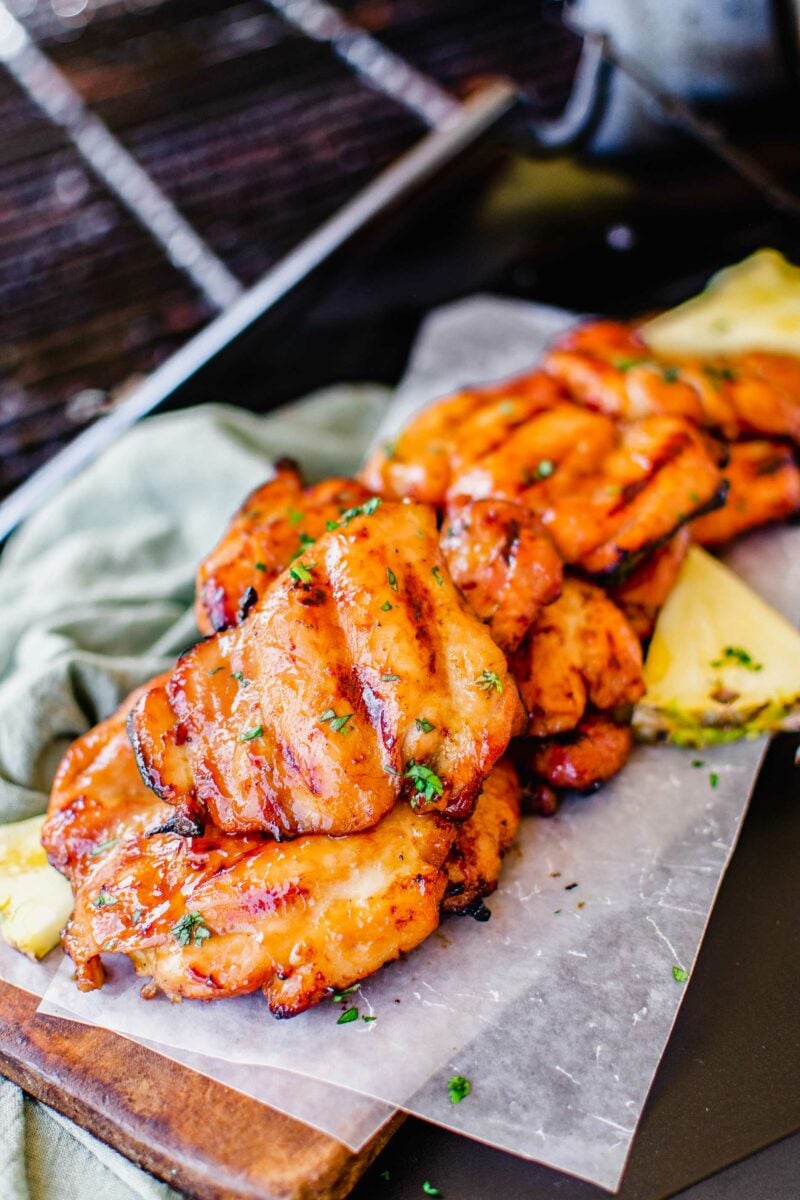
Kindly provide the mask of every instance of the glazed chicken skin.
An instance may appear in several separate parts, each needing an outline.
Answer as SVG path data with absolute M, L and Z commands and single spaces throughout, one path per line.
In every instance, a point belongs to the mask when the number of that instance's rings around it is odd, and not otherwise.
M 140 688 L 108 719 L 75 742 L 64 759 L 51 800 L 43 838 L 51 862 L 71 880 L 76 893 L 75 911 L 64 935 L 65 948 L 76 964 L 78 986 L 87 991 L 103 984 L 102 952 L 128 954 L 139 974 L 150 977 L 146 995 L 162 989 L 171 998 L 217 999 L 262 989 L 274 1014 L 288 1017 L 372 973 L 385 963 L 414 948 L 436 928 L 446 887 L 453 891 L 445 907 L 460 912 L 496 886 L 501 858 L 515 836 L 519 814 L 519 785 L 513 768 L 504 761 L 490 774 L 472 817 L 460 827 L 435 813 L 420 814 L 407 804 L 399 805 L 371 831 L 339 838 L 316 834 L 280 844 L 262 834 L 231 836 L 208 825 L 202 837 L 184 836 L 164 828 L 176 814 L 143 784 L 125 729 L 126 715 L 141 692 Z
M 457 827 L 456 837 L 445 864 L 448 881 L 442 908 L 449 913 L 481 913 L 481 899 L 496 889 L 504 856 L 515 842 L 521 814 L 521 791 L 517 772 L 509 759 L 504 757 L 495 767 L 486 780 L 473 814 Z
M 598 586 L 570 577 L 565 580 L 561 596 L 541 613 L 523 644 L 510 660 L 528 716 L 528 735 L 539 738 L 565 733 L 576 728 L 588 709 L 606 711 L 629 709 L 643 694 L 642 653 L 639 641 L 622 613 Z
M 136 766 L 126 729 L 126 720 L 131 709 L 147 691 L 164 683 L 167 676 L 160 676 L 132 693 L 113 715 L 73 742 L 62 759 L 54 780 L 47 815 L 42 831 L 42 843 L 50 861 L 77 889 L 98 865 L 101 858 L 128 832 L 150 828 L 176 815 L 150 790 L 144 787 Z
M 207 819 L 231 834 L 263 830 L 279 838 L 315 832 L 346 834 L 374 826 L 401 798 L 456 819 L 468 818 L 487 775 L 525 719 L 505 658 L 484 626 L 468 609 L 451 580 L 439 548 L 435 517 L 427 505 L 376 503 L 370 509 L 319 538 L 312 551 L 279 576 L 242 625 L 206 640 L 183 656 L 164 687 L 148 692 L 131 711 L 129 730 L 145 783 L 192 822 Z
M 691 526 L 692 539 L 702 545 L 713 546 L 722 544 L 747 531 L 769 523 L 785 519 L 800 510 L 800 471 L 790 447 L 783 443 L 759 440 L 731 444 L 728 460 L 722 471 L 730 487 L 724 506 L 693 522 Z
M 560 594 L 563 575 L 562 562 L 549 537 L 536 516 L 519 504 L 495 499 L 474 501 L 463 499 L 451 504 L 446 511 L 441 537 L 442 551 L 452 578 L 477 616 L 487 625 L 495 642 L 506 654 L 516 649 L 539 612 Z
M 252 492 L 235 515 L 218 544 L 202 561 L 197 572 L 196 618 L 200 631 L 206 635 L 233 627 L 240 622 L 275 578 L 297 557 L 303 555 L 328 526 L 369 499 L 371 494 L 357 481 L 333 477 L 311 487 L 304 487 L 298 465 L 291 460 L 283 459 L 275 462 L 273 478 Z
M 543 367 L 578 402 L 617 419 L 635 419 L 656 414 L 671 414 L 686 417 L 699 425 L 715 429 L 729 440 L 755 435 L 787 438 L 800 443 L 800 359 L 788 355 L 748 352 L 732 358 L 667 358 L 656 356 L 633 327 L 615 321 L 600 321 L 579 326 L 560 339 L 544 358 Z
M 545 412 L 565 398 L 563 390 L 543 372 L 533 372 L 505 382 L 462 391 L 438 401 L 420 412 L 391 443 L 384 444 L 371 455 L 361 472 L 361 481 L 374 493 L 395 500 L 411 498 L 441 507 L 456 475 L 470 463 L 504 445 L 513 432 L 539 413 Z
M 622 612 L 639 639 L 644 642 L 652 636 L 658 614 L 676 581 L 696 528 L 705 518 L 701 518 L 696 522 L 684 527 L 670 540 L 651 554 L 621 583 L 608 589 L 608 595 Z
M 628 572 L 690 520 L 723 504 L 726 486 L 709 443 L 692 423 L 679 416 L 656 416 L 619 425 L 600 413 L 592 412 L 553 394 L 540 391 L 535 398 L 494 399 L 492 392 L 482 404 L 479 392 L 463 393 L 436 403 L 415 418 L 397 441 L 391 459 L 381 450 L 368 461 L 361 478 L 373 489 L 387 488 L 391 496 L 407 485 L 411 496 L 422 493 L 430 502 L 451 507 L 470 500 L 505 500 L 522 506 L 537 515 L 563 561 L 587 574 L 614 579 Z M 429 429 L 449 429 L 449 444 L 439 443 L 437 454 L 425 453 L 412 472 L 411 456 L 426 440 Z M 484 443 L 473 432 L 484 413 L 493 433 Z M 529 387 L 541 376 L 524 377 Z
M 592 791 L 621 771 L 628 759 L 633 745 L 633 735 L 630 725 L 616 722 L 602 713 L 586 714 L 572 731 L 549 738 L 529 740 L 525 745 L 526 768 L 548 787 L 559 791 L 563 790 Z

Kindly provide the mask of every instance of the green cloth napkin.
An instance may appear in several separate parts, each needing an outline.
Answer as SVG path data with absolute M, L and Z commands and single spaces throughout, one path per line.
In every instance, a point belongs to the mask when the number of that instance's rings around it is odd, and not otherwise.
M 326 390 L 264 418 L 217 404 L 151 418 L 129 433 L 25 524 L 8 544 L 0 563 L 0 824 L 43 812 L 57 762 L 71 741 L 109 713 L 132 688 L 165 668 L 199 636 L 191 613 L 196 563 L 214 544 L 246 494 L 269 476 L 271 460 L 285 455 L 299 460 L 310 483 L 326 475 L 351 473 L 358 466 L 384 412 L 389 392 L 375 385 L 349 385 Z M 168 1200 L 175 1194 L 69 1123 L 23 1096 L 8 1082 L 0 1081 L 0 1197 L 4 1200 Z

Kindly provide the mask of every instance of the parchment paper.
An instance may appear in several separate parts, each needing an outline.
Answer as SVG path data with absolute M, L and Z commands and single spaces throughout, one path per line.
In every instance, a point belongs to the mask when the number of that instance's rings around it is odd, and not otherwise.
M 337 1025 L 338 1007 L 326 1004 L 290 1022 L 273 1022 L 257 997 L 214 1004 L 142 1002 L 128 963 L 109 958 L 110 980 L 101 993 L 77 994 L 66 966 L 57 973 L 44 1000 L 112 1029 L 235 1062 L 270 1065 L 365 1093 L 471 1136 L 614 1190 L 619 1181 L 637 1122 L 687 984 L 675 981 L 673 967 L 690 972 L 741 823 L 765 746 L 754 741 L 698 753 L 641 746 L 619 777 L 593 798 L 569 799 L 555 818 L 524 820 L 518 849 L 509 856 L 488 924 L 452 918 L 406 961 L 384 968 L 351 999 L 375 1022 Z M 511 374 L 532 364 L 543 342 L 573 317 L 510 302 L 479 298 L 434 315 L 423 332 L 418 353 L 382 437 L 392 432 L 418 404 L 459 384 Z M 800 529 L 762 533 L 738 547 L 732 562 L 756 589 L 767 581 L 770 601 L 796 622 L 800 583 Z M 455 1107 L 448 1100 L 447 1079 L 456 1072 L 472 1079 L 472 1094 Z

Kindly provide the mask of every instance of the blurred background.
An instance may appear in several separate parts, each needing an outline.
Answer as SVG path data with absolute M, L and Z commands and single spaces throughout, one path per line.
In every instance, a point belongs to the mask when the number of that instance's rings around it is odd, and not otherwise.
M 519 97 L 508 117 L 466 147 L 456 170 L 424 183 L 415 199 L 390 215 L 296 303 L 262 325 L 191 398 L 213 398 L 262 410 L 336 378 L 397 380 L 420 320 L 429 307 L 481 289 L 585 311 L 631 314 L 669 304 L 695 291 L 713 270 L 765 244 L 800 258 L 800 157 L 797 54 L 798 10 L 792 0 L 596 0 L 339 0 L 0 0 L 0 495 L 6 495 L 80 432 L 122 403 L 139 381 L 427 134 L 457 124 L 463 103 L 499 76 L 510 81 Z

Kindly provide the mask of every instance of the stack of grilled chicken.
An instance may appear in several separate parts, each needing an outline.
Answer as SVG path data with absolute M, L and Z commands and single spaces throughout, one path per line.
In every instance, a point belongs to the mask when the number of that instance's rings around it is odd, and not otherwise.
M 211 999 L 262 990 L 273 1014 L 291 1016 L 359 981 L 430 935 L 444 911 L 489 916 L 482 899 L 496 886 L 503 854 L 514 840 L 522 809 L 552 813 L 565 789 L 589 792 L 622 768 L 631 750 L 630 711 L 642 692 L 642 650 L 692 540 L 710 546 L 800 509 L 800 360 L 772 353 L 699 360 L 656 358 L 629 326 L 602 321 L 579 328 L 553 346 L 538 371 L 502 384 L 461 392 L 431 405 L 367 462 L 359 480 L 331 479 L 306 488 L 294 463 L 277 462 L 271 479 L 250 496 L 198 571 L 196 613 L 203 640 L 70 748 L 57 773 L 43 839 L 50 859 L 73 883 L 76 909 L 63 937 L 83 989 L 101 986 L 103 953 L 123 953 L 148 980 L 142 994 Z

